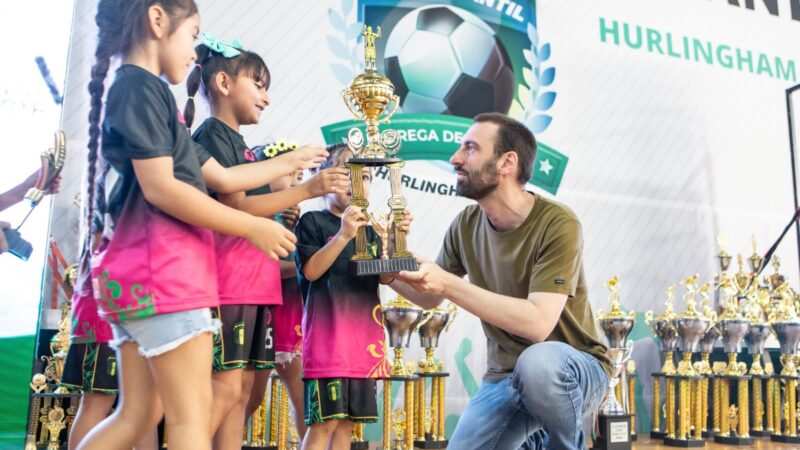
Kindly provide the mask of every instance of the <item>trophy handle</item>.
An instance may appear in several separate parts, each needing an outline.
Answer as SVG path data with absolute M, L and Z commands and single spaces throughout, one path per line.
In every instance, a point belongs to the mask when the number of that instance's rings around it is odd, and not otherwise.
M 458 308 L 454 303 L 450 302 L 447 307 L 449 314 L 448 322 L 445 326 L 444 331 L 447 332 L 453 323 L 456 316 L 458 312 Z
M 378 304 L 373 308 L 372 313 L 372 317 L 373 319 L 378 325 L 382 327 L 384 326 L 384 322 L 382 314 L 382 305 Z
M 383 116 L 378 123 L 389 123 L 391 117 L 397 112 L 400 102 L 399 97 L 395 94 L 390 98 L 391 102 L 391 108 L 389 112 L 385 112 Z
M 358 104 L 353 101 L 353 97 L 352 93 L 350 89 L 346 89 L 342 94 L 343 99 L 346 106 L 353 116 L 358 120 L 364 120 L 364 114 L 358 106 Z
M 25 194 L 25 198 L 30 201 L 33 206 L 37 205 L 42 199 L 54 180 L 58 177 L 65 163 L 66 155 L 66 138 L 63 130 L 59 130 L 54 133 L 54 142 L 52 147 L 41 153 L 40 158 L 41 167 L 34 186 Z
M 423 311 L 423 314 L 421 320 L 415 325 L 414 330 L 416 331 L 429 321 L 432 317 L 433 316 L 433 312 L 429 310 L 425 310 L 427 311 Z

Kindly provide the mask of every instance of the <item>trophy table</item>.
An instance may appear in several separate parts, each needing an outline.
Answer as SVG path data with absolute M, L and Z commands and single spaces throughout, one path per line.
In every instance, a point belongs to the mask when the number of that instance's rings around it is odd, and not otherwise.
M 670 286 L 667 290 L 667 299 L 665 303 L 665 311 L 655 319 L 651 310 L 646 313 L 645 320 L 657 338 L 659 347 L 664 359 L 663 364 L 659 371 L 651 374 L 652 380 L 652 424 L 650 437 L 656 439 L 663 439 L 666 434 L 662 425 L 662 417 L 663 413 L 661 399 L 662 378 L 665 382 L 667 391 L 674 381 L 665 379 L 665 375 L 674 375 L 676 371 L 674 363 L 674 353 L 677 348 L 678 338 L 677 332 L 672 321 L 676 317 L 673 309 L 674 287 Z M 675 415 L 668 412 L 664 420 L 668 421 Z M 665 409 L 674 412 L 674 407 Z
M 349 169 L 352 193 L 351 204 L 366 212 L 369 204 L 364 192 L 363 171 L 370 167 L 388 166 L 391 194 L 387 204 L 391 210 L 383 221 L 370 214 L 371 224 L 382 237 L 381 254 L 370 254 L 365 227 L 359 228 L 355 240 L 355 254 L 351 260 L 351 269 L 358 276 L 417 270 L 418 266 L 415 257 L 407 250 L 405 232 L 398 227 L 406 212 L 406 201 L 402 194 L 401 174 L 404 162 L 396 156 L 400 148 L 400 136 L 395 130 L 387 129 L 379 132 L 379 125 L 388 122 L 399 106 L 399 98 L 395 93 L 395 87 L 387 77 L 377 72 L 375 42 L 381 35 L 380 26 L 375 33 L 370 26 L 365 26 L 362 34 L 365 42 L 365 71 L 356 77 L 342 95 L 348 109 L 355 117 L 366 124 L 366 135 L 357 127 L 351 128 L 348 133 L 347 146 L 354 154 L 347 164 Z
M 612 367 L 612 372 L 609 382 L 606 401 L 601 407 L 598 417 L 599 427 L 598 436 L 594 443 L 594 450 L 631 450 L 631 416 L 624 405 L 627 405 L 627 389 L 616 390 L 618 383 L 626 387 L 624 366 L 626 362 L 630 357 L 632 346 L 628 344 L 627 339 L 634 325 L 635 312 L 624 312 L 621 308 L 618 289 L 619 279 L 615 276 L 608 281 L 606 285 L 610 292 L 610 298 L 611 310 L 606 314 L 601 312 L 598 316 L 598 322 L 606 337 L 609 345 L 608 352 Z M 617 396 L 618 392 L 622 394 L 621 401 Z
M 702 438 L 702 427 L 701 418 L 702 400 L 699 394 L 702 377 L 698 375 L 694 368 L 691 360 L 698 343 L 708 330 L 711 324 L 711 320 L 695 310 L 698 275 L 694 275 L 685 279 L 683 283 L 687 291 L 684 298 L 688 308 L 673 321 L 678 333 L 682 359 L 679 363 L 677 374 L 665 377 L 673 382 L 672 389 L 668 389 L 667 396 L 667 405 L 675 405 L 676 399 L 678 405 L 672 420 L 668 420 L 667 435 L 664 440 L 665 445 L 679 447 L 703 447 L 706 443 Z M 703 289 L 707 291 L 709 285 L 704 285 Z M 674 387 L 677 383 L 677 393 Z

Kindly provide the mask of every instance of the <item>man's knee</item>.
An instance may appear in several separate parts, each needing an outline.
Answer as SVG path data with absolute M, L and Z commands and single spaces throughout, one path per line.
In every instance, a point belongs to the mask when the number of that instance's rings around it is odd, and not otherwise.
M 530 380 L 538 384 L 550 381 L 558 380 L 559 375 L 564 367 L 563 361 L 571 347 L 563 342 L 543 342 L 532 345 L 522 352 L 518 358 L 514 371 L 515 385 L 520 382 L 524 382 Z

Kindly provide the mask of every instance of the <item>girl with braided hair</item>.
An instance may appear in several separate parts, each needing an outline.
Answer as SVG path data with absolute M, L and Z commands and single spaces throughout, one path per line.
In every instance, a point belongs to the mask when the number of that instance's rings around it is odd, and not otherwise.
M 207 195 L 207 188 L 227 193 L 251 189 L 294 170 L 316 166 L 326 151 L 310 146 L 274 160 L 226 169 L 210 157 L 201 157 L 184 124 L 168 85 L 180 83 L 197 60 L 193 45 L 199 33 L 199 17 L 194 0 L 100 0 L 95 20 L 98 27 L 96 62 L 91 71 L 88 158 L 87 221 L 93 289 L 100 317 L 111 324 L 119 371 L 120 402 L 115 412 L 93 429 L 79 445 L 82 450 L 130 449 L 143 431 L 153 429 L 160 417 L 158 403 L 162 403 L 170 449 L 210 450 L 212 333 L 219 327 L 208 310 L 219 302 L 213 231 L 244 238 L 274 260 L 294 250 L 295 235 L 272 220 L 251 215 L 219 203 Z M 105 79 L 113 56 L 123 59 L 104 104 L 103 99 Z M 102 230 L 93 223 L 95 212 L 101 216 Z M 97 166 L 109 168 L 96 178 Z M 97 243 L 92 239 L 96 231 L 102 234 Z
M 265 257 L 258 249 L 241 237 L 218 234 L 216 240 L 219 298 L 220 304 L 212 310 L 212 315 L 222 323 L 222 329 L 214 338 L 212 431 L 214 448 L 219 450 L 240 449 L 246 417 L 245 412 L 256 377 L 265 379 L 275 364 L 273 308 L 282 303 L 281 266 L 278 261 Z M 200 87 L 210 106 L 211 116 L 200 125 L 192 137 L 225 168 L 251 164 L 266 157 L 264 149 L 249 148 L 240 132 L 241 126 L 257 124 L 263 110 L 269 103 L 270 71 L 259 54 L 243 49 L 238 42 L 226 43 L 204 33 L 196 49 L 198 60 L 187 81 L 189 98 L 184 113 L 187 125 L 191 126 L 194 116 L 194 98 Z M 268 184 L 251 190 L 228 194 L 212 191 L 213 196 L 226 205 L 263 217 L 270 217 L 304 200 L 335 192 L 345 192 L 349 187 L 348 171 L 341 168 L 332 168 L 320 172 L 306 182 L 292 188 L 272 193 Z

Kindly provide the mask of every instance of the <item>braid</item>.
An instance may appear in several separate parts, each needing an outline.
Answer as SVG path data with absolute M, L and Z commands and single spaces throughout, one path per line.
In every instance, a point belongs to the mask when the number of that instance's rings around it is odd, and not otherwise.
M 200 44 L 195 49 L 197 56 L 197 63 L 190 73 L 186 82 L 188 98 L 183 113 L 184 118 L 187 128 L 191 129 L 195 116 L 195 102 L 194 98 L 198 91 L 204 77 L 204 72 L 213 52 L 206 45 Z
M 122 22 L 124 2 L 117 0 L 100 0 L 95 20 L 98 27 L 97 47 L 95 53 L 96 62 L 91 70 L 91 80 L 88 86 L 88 90 L 90 94 L 89 133 L 87 164 L 86 219 L 88 246 L 92 248 L 92 240 L 97 228 L 93 219 L 95 214 L 96 182 L 98 151 L 101 131 L 100 122 L 102 111 L 102 100 L 105 89 L 104 82 L 109 69 L 111 57 L 120 52 L 122 44 L 121 36 L 119 32 Z M 134 2 L 127 2 L 130 6 Z

